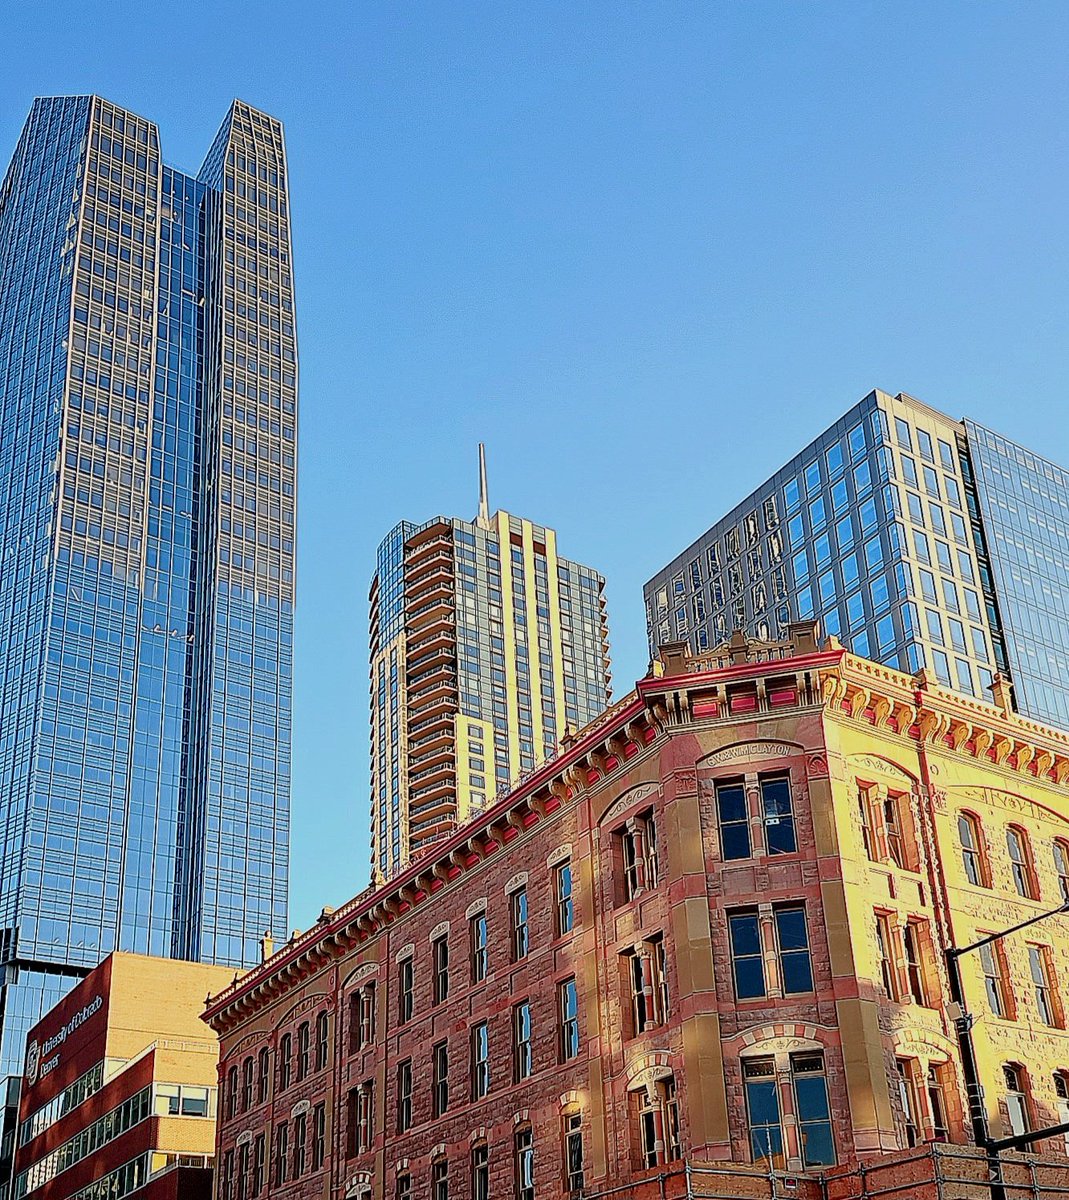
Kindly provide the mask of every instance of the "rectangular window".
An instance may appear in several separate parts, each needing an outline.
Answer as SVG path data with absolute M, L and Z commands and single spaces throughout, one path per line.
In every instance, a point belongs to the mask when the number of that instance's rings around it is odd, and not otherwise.
M 259 1195 L 263 1190 L 265 1185 L 266 1151 L 266 1135 L 262 1133 L 256 1136 L 254 1143 L 252 1195 Z
M 297 1073 L 297 1080 L 301 1081 L 307 1076 L 310 1064 L 310 1028 L 308 1022 L 302 1022 L 298 1028 Z
M 294 1181 L 298 1179 L 304 1174 L 306 1159 L 307 1115 L 303 1113 L 294 1116 L 293 1129 L 293 1161 L 292 1168 Z
M 397 1176 L 394 1195 L 394 1200 L 412 1200 L 412 1193 L 411 1176 L 407 1171 Z
M 519 961 L 527 955 L 530 949 L 528 915 L 528 900 L 526 888 L 520 888 L 511 895 L 510 902 L 511 928 L 511 948 L 513 961 Z
M 329 1049 L 329 1021 L 327 1012 L 322 1012 L 317 1016 L 316 1029 L 316 1046 L 315 1067 L 317 1071 L 324 1069 L 327 1064 Z
M 721 852 L 724 860 L 750 859 L 752 853 L 749 817 L 747 809 L 745 788 L 741 781 L 716 785 L 716 794 L 721 840 Z
M 221 1176 L 221 1200 L 232 1200 L 233 1196 L 234 1164 L 234 1149 L 228 1149 L 224 1155 Z
M 449 1200 L 448 1173 L 448 1162 L 443 1157 L 433 1160 L 431 1175 L 431 1192 L 432 1200 Z
M 910 865 L 907 860 L 907 850 L 904 837 L 902 815 L 903 797 L 893 794 L 888 794 L 883 801 L 884 822 L 888 853 L 892 863 L 901 868 L 906 868 Z
M 579 1052 L 579 1035 L 577 989 L 575 978 L 571 977 L 558 985 L 559 1041 L 560 1060 L 564 1062 L 577 1057 Z
M 470 918 L 469 925 L 469 937 L 471 982 L 475 984 L 485 981 L 488 973 L 488 941 L 487 920 L 485 911 Z
M 412 1093 L 413 1087 L 412 1064 L 410 1059 L 398 1063 L 396 1082 L 397 1106 L 397 1127 L 398 1133 L 403 1133 L 412 1127 Z
M 678 1110 L 674 1080 L 670 1077 L 656 1083 L 652 1092 L 646 1088 L 637 1093 L 640 1146 L 643 1167 L 650 1167 L 676 1160 L 680 1157 Z
M 349 1045 L 350 1053 L 354 1053 L 373 1043 L 375 1024 L 375 982 L 369 982 L 351 994 L 349 1005 Z
M 810 1054 L 796 1054 L 791 1056 L 791 1070 L 804 1168 L 834 1165 L 836 1160 L 832 1132 L 827 1084 L 822 1053 Z
M 290 1086 L 292 1075 L 292 1036 L 287 1033 L 281 1036 L 279 1047 L 279 1090 L 284 1090 Z
M 771 855 L 795 853 L 797 849 L 790 783 L 789 778 L 785 776 L 760 780 L 760 787 L 767 853 Z
M 566 1187 L 569 1192 L 581 1191 L 584 1186 L 584 1163 L 582 1121 L 581 1113 L 573 1113 L 565 1116 L 565 1163 Z
M 1061 1028 L 1056 995 L 1054 991 L 1049 947 L 1029 944 L 1028 949 L 1030 969 L 1038 1013 L 1044 1024 L 1053 1028 Z
M 779 958 L 784 993 L 789 994 L 812 991 L 813 983 L 805 911 L 802 906 L 776 909 L 774 914 Z
M 490 1200 L 489 1173 L 489 1155 L 487 1143 L 483 1141 L 475 1143 L 471 1151 L 471 1186 L 472 1200 Z
M 783 1169 L 785 1162 L 778 1087 L 773 1058 L 743 1060 L 743 1070 L 750 1138 L 751 1161 L 767 1168 Z
M 556 931 L 558 937 L 566 935 L 572 931 L 574 924 L 573 890 L 572 869 L 570 861 L 566 861 L 555 867 Z
M 1006 1064 L 1003 1068 L 1006 1090 L 1006 1102 L 1012 1133 L 1018 1135 L 1028 1132 L 1031 1127 L 1028 1098 L 1025 1089 L 1024 1074 L 1021 1067 Z
M 530 1127 L 523 1127 L 515 1133 L 515 1170 L 516 1200 L 535 1200 L 533 1132 Z
M 322 1168 L 325 1160 L 325 1103 L 318 1103 L 313 1110 L 313 1125 L 312 1170 L 316 1171 Z
M 642 942 L 638 947 L 623 956 L 630 985 L 632 1022 L 632 1035 L 636 1035 L 665 1023 L 668 1011 L 668 993 L 665 972 L 665 957 L 663 937 L 659 935 Z
M 927 1078 L 927 1090 L 933 1137 L 937 1140 L 944 1141 L 948 1139 L 949 1126 L 947 1116 L 946 1091 L 945 1083 L 946 1065 L 931 1064 L 928 1069 Z
M 889 999 L 896 1001 L 901 999 L 897 983 L 897 975 L 893 958 L 894 934 L 891 917 L 885 913 L 877 913 L 875 924 L 877 947 L 880 961 L 881 981 Z
M 923 1006 L 928 1004 L 924 975 L 922 946 L 924 945 L 926 935 L 920 921 L 909 921 L 903 928 L 903 940 L 906 974 L 910 996 L 914 1003 Z
M 443 934 L 432 941 L 433 975 L 433 1000 L 436 1005 L 442 1003 L 448 998 L 449 984 L 449 963 L 448 934 Z
M 657 886 L 657 864 L 653 810 L 649 809 L 628 821 L 619 836 L 621 840 L 624 872 L 626 899 L 631 900 L 643 891 Z
M 907 1147 L 916 1147 L 922 1139 L 915 1076 L 915 1064 L 912 1060 L 896 1059 L 897 1078 L 900 1100 L 905 1128 L 905 1139 Z
M 448 1085 L 448 1047 L 446 1041 L 434 1045 L 432 1052 L 432 1108 L 434 1117 L 441 1117 L 448 1109 L 449 1096 Z
M 282 1121 L 278 1126 L 276 1133 L 276 1144 L 275 1177 L 276 1186 L 280 1186 L 286 1183 L 287 1178 L 289 1155 L 289 1129 L 288 1122 Z
M 471 1096 L 473 1101 L 484 1098 L 489 1093 L 490 1081 L 488 1026 L 485 1020 L 472 1027 L 470 1037 L 470 1068 Z
M 736 998 L 741 1000 L 765 997 L 766 993 L 758 916 L 754 913 L 734 914 L 728 918 Z
M 979 953 L 989 1007 L 994 1016 L 1004 1019 L 1007 1015 L 1007 1004 L 1004 973 L 1001 955 L 992 942 L 979 947 Z
M 875 846 L 872 825 L 872 799 L 869 789 L 863 786 L 859 786 L 858 793 L 858 806 L 863 847 L 867 857 L 871 861 L 875 861 Z
M 410 957 L 402 960 L 398 966 L 398 1013 L 399 1023 L 404 1024 L 412 1018 L 414 999 L 414 959 Z
M 513 1010 L 513 1029 L 514 1045 L 513 1049 L 514 1069 L 514 1081 L 519 1082 L 530 1077 L 533 1071 L 532 1030 L 531 1011 L 529 1002 L 525 1001 L 516 1005 Z

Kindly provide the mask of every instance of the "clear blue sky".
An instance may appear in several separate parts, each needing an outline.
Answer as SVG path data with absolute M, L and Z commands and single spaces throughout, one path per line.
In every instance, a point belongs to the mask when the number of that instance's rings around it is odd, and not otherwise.
M 0 156 L 6 160 L 34 94 L 98 92 L 157 121 L 167 161 L 194 171 L 235 94 L 277 115 L 286 123 L 292 180 L 302 385 L 292 921 L 298 927 L 362 887 L 368 874 L 367 591 L 377 541 L 399 519 L 475 512 L 475 442 L 489 445 L 491 503 L 558 528 L 562 550 L 607 576 L 617 689 L 624 692 L 647 665 L 640 590 L 644 579 L 871 387 L 907 391 L 955 415 L 968 414 L 1063 462 L 1068 461 L 1069 161 L 1068 7 L 1063 3 L 641 3 L 357 2 L 43 2 L 4 5 L 0 20 Z

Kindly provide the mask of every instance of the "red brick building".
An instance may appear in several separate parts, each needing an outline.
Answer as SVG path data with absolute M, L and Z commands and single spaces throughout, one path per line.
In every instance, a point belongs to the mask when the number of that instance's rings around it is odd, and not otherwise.
M 1048 908 L 1060 893 L 1056 842 L 1068 834 L 1069 737 L 815 643 L 812 628 L 797 627 L 793 647 L 738 644 L 698 661 L 667 651 L 660 676 L 647 678 L 551 762 L 387 885 L 332 911 L 210 1002 L 205 1017 L 221 1038 L 217 1200 L 276 1196 L 442 1200 L 617 1195 L 819 1195 L 817 1172 L 839 1171 L 838 1196 L 857 1194 L 854 1166 L 894 1151 L 968 1141 L 940 948 L 966 940 L 995 907 L 1000 917 Z M 1014 948 L 999 986 L 1021 1003 L 985 1021 L 993 1039 L 977 1046 L 994 1130 L 1057 1120 L 1069 1045 L 1061 1018 L 1038 1031 L 1029 1006 L 1044 1000 Z M 1034 892 L 1015 892 L 997 827 L 1012 793 L 1014 819 L 1033 852 Z M 956 788 L 964 778 L 969 817 L 987 838 L 988 872 L 980 887 L 956 883 L 964 868 Z M 966 987 L 978 1008 L 985 993 L 984 964 L 967 964 Z M 1055 967 L 1069 957 L 1069 938 L 1058 928 L 1044 934 Z M 1009 1091 L 1008 1065 L 1022 1089 Z

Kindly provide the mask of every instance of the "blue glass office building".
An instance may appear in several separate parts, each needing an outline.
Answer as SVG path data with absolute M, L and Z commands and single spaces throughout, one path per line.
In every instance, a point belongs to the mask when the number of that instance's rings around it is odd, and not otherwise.
M 956 421 L 907 395 L 873 391 L 655 575 L 644 588 L 650 651 L 671 640 L 686 639 L 697 654 L 723 644 L 737 627 L 765 640 L 783 637 L 791 620 L 813 618 L 854 652 L 911 673 L 924 669 L 942 686 L 991 701 L 989 687 L 996 672 L 1011 680 L 1016 707 L 1024 716 L 1069 729 L 1069 472 L 969 420 Z
M 255 960 L 263 931 L 286 929 L 295 517 L 296 355 L 286 162 L 280 123 L 235 101 L 196 178 L 164 165 L 155 125 L 96 96 L 36 100 L 0 190 L 0 836 L 0 1005 L 0 1072 L 19 1072 L 26 1030 L 82 975 L 114 949 L 240 965 Z

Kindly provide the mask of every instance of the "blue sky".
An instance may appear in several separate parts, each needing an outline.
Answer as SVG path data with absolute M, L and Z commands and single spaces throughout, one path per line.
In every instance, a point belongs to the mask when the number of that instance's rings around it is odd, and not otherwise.
M 377 541 L 399 519 L 475 512 L 475 442 L 488 442 L 491 503 L 557 527 L 563 553 L 596 566 L 607 578 L 618 691 L 646 669 L 641 583 L 720 514 L 873 386 L 911 393 L 955 415 L 968 414 L 1062 462 L 1067 462 L 1069 98 L 1064 62 L 1069 10 L 1063 3 L 590 3 L 181 2 L 4 4 L 0 19 L 0 156 L 7 158 L 34 94 L 98 92 L 157 121 L 167 161 L 194 171 L 235 94 L 281 117 L 287 129 L 292 181 L 302 382 L 292 924 L 305 927 L 322 905 L 348 899 L 368 878 L 367 591 Z

